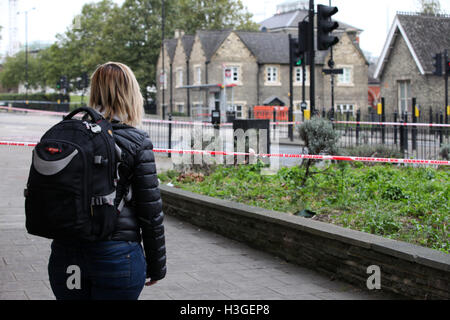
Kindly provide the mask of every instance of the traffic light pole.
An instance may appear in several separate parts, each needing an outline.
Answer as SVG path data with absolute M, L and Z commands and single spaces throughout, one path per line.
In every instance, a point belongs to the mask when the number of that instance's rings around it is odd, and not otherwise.
M 448 57 L 448 52 L 449 51 L 445 50 L 444 55 L 444 60 L 446 65 L 445 68 L 445 109 L 445 113 L 444 111 L 445 117 L 445 122 L 447 125 L 448 121 L 448 109 L 447 111 L 448 105 L 448 80 L 449 74 L 447 71 L 449 62 Z
M 292 38 L 290 34 L 288 35 L 289 45 L 289 79 L 290 79 L 289 84 L 290 88 L 289 89 L 289 104 L 288 117 L 288 121 L 291 122 L 293 121 L 293 61 L 292 42 Z M 291 142 L 292 140 L 293 142 L 293 125 L 289 123 L 288 128 L 288 136 Z
M 310 49 L 308 53 L 309 54 L 310 72 L 310 109 L 311 117 L 315 115 L 315 63 L 314 32 L 314 0 L 309 0 L 309 29 L 310 27 L 309 34 L 311 35 L 309 39 L 309 47 Z

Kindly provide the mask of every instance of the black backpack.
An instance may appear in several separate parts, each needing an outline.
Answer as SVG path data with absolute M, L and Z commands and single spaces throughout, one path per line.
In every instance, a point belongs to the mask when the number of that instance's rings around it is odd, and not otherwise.
M 25 204 L 26 226 L 28 233 L 52 239 L 70 239 L 92 241 L 107 239 L 114 229 L 118 214 L 124 203 L 124 199 L 117 199 L 116 194 L 118 175 L 118 168 L 121 158 L 121 151 L 115 143 L 112 125 L 100 114 L 91 108 L 84 107 L 76 109 L 47 131 L 33 150 L 33 157 L 25 194 Z M 72 117 L 81 112 L 86 112 L 86 116 L 79 120 Z

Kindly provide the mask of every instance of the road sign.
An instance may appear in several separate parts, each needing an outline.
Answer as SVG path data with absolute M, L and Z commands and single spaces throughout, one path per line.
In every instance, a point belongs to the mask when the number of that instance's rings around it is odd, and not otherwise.
M 164 73 L 161 73 L 160 75 L 159 82 L 160 80 L 160 84 L 164 84 L 165 81 L 164 80 L 165 76 L 164 78 Z
M 307 109 L 307 105 L 306 102 L 301 102 L 300 107 L 302 111 L 303 111 Z
M 322 71 L 323 73 L 328 75 L 335 74 L 343 74 L 343 69 L 341 68 L 337 69 L 323 69 Z

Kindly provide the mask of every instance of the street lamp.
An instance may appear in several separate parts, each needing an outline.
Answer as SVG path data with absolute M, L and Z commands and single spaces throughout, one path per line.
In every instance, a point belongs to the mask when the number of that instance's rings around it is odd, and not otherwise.
M 18 14 L 25 13 L 25 39 L 26 37 L 25 46 L 25 76 L 26 100 L 28 100 L 28 86 L 29 88 L 28 79 L 28 12 L 36 9 L 34 6 L 32 9 L 19 12 L 16 13 Z

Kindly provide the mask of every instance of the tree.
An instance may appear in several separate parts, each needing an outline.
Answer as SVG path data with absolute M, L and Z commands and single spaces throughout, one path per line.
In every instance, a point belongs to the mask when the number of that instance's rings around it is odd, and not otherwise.
M 418 0 L 420 8 L 420 13 L 435 15 L 440 13 L 441 11 L 440 3 L 439 0 Z
M 25 51 L 21 51 L 14 56 L 7 56 L 3 65 L 3 69 L 0 75 L 0 82 L 2 86 L 8 88 L 17 87 L 21 83 L 25 82 Z M 30 87 L 35 88 L 39 87 L 42 83 L 40 75 L 40 67 L 38 59 L 35 55 L 29 54 L 28 57 L 28 82 Z
M 84 72 L 91 74 L 98 65 L 110 61 L 115 61 L 127 64 L 134 72 L 140 85 L 144 98 L 148 98 L 147 88 L 155 85 L 155 69 L 161 45 L 162 8 L 160 0 L 125 0 L 120 7 L 111 0 L 103 0 L 96 3 L 89 3 L 84 5 L 80 14 L 74 18 L 72 25 L 62 34 L 57 35 L 57 41 L 50 47 L 40 52 L 37 57 L 39 62 L 41 75 L 40 83 L 54 88 L 60 76 L 65 75 L 72 82 Z M 241 0 L 165 0 L 165 35 L 172 35 L 175 29 L 182 29 L 187 33 L 194 34 L 197 29 L 219 29 L 230 28 L 242 30 L 257 30 L 257 25 L 251 21 L 251 15 L 244 9 Z
M 253 31 L 258 31 L 258 26 L 255 22 L 251 21 L 251 15 L 244 7 L 241 0 L 179 0 L 179 10 L 180 16 L 177 20 L 177 28 L 184 30 L 187 33 L 194 33 L 200 29 L 231 29 Z

